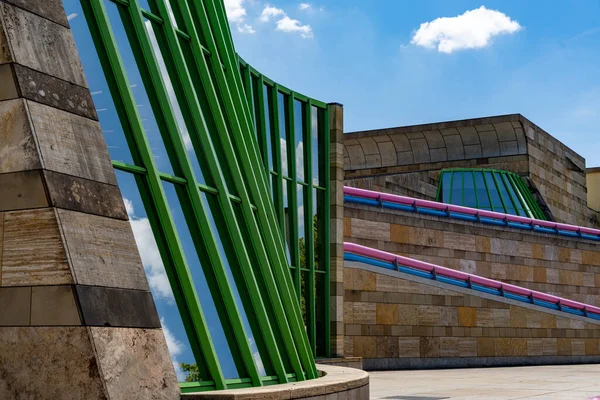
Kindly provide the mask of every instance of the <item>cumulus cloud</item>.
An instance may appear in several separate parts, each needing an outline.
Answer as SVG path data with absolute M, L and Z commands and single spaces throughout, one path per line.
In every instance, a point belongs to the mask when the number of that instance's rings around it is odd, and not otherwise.
M 300 3 L 299 8 L 301 10 L 306 10 L 312 7 L 311 6 L 309 3 Z
M 245 22 L 247 12 L 244 6 L 245 0 L 225 0 L 224 4 L 225 4 L 226 13 L 229 21 L 236 24 L 238 32 L 246 34 L 254 34 L 255 32 L 254 28 L 250 25 Z
M 246 10 L 243 4 L 246 0 L 225 0 L 224 2 L 227 16 L 229 21 L 238 23 L 239 22 L 243 22 L 245 18 L 246 14 Z
M 287 32 L 299 32 L 303 38 L 313 38 L 312 28 L 308 25 L 302 25 L 298 20 L 292 19 L 286 15 L 281 19 L 277 21 L 277 25 L 276 30 Z
M 239 24 L 238 23 L 237 28 L 240 33 L 252 34 L 256 33 L 255 32 L 254 28 L 250 25 L 246 24 Z
M 260 20 L 263 22 L 269 22 L 272 16 L 273 17 L 284 16 L 286 15 L 284 11 L 275 7 L 268 5 L 266 5 L 262 12 L 260 16 Z
M 437 48 L 438 52 L 451 53 L 458 50 L 482 48 L 489 45 L 493 36 L 512 34 L 522 29 L 521 25 L 503 13 L 495 10 L 491 10 L 482 6 L 477 9 L 467 11 L 460 16 L 438 18 L 429 22 L 422 23 L 419 28 L 414 34 L 410 43 L 427 48 Z
M 174 368 L 179 382 L 185 381 L 186 375 L 180 366 L 177 358 L 183 351 L 185 347 L 183 343 L 176 338 L 166 325 L 162 316 L 160 319 L 161 325 L 165 338 L 171 357 Z
M 304 38 L 312 38 L 313 36 L 312 28 L 308 25 L 302 25 L 300 21 L 291 18 L 281 9 L 268 5 L 266 5 L 261 14 L 260 19 L 263 22 L 269 22 L 273 18 L 279 18 L 276 22 L 276 30 L 284 32 L 299 33 Z M 302 3 L 310 8 L 310 5 L 306 3 Z
M 72 13 L 67 16 L 67 20 L 70 21 L 74 20 L 74 19 L 79 16 L 78 15 L 77 13 Z
M 133 204 L 130 199 L 124 198 L 125 207 L 129 216 L 131 225 L 136 243 L 138 248 L 151 290 L 156 299 L 163 299 L 171 303 L 174 302 L 174 297 L 157 244 L 154 237 L 148 218 L 140 218 L 136 217 Z

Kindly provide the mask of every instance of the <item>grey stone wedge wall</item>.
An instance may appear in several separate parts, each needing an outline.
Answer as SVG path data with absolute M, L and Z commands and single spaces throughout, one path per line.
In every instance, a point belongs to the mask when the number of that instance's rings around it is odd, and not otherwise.
M 180 392 L 165 340 L 110 160 L 75 44 L 60 0 L 1 0 L 0 5 L 0 394 L 1 399 L 59 399 L 177 399 Z

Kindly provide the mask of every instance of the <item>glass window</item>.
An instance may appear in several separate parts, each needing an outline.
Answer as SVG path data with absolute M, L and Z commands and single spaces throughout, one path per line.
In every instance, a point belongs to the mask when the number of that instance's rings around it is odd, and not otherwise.
M 173 110 L 177 125 L 178 131 L 183 140 L 184 145 L 187 152 L 194 171 L 196 182 L 206 184 L 202 170 L 200 167 L 199 160 L 196 154 L 193 143 L 184 118 L 177 96 L 176 92 L 169 75 L 166 64 L 161 52 L 156 34 L 155 28 L 149 19 L 144 21 L 156 59 L 167 91 L 171 106 Z M 190 120 L 188 121 L 190 126 L 194 127 Z M 173 72 L 172 76 L 176 76 L 174 69 Z M 183 92 L 179 91 L 181 96 L 183 97 Z
M 476 189 L 478 201 L 478 208 L 485 210 L 491 210 L 490 200 L 484 178 L 483 172 L 479 171 L 474 172 Z
M 294 135 L 295 139 L 294 146 L 296 166 L 296 174 L 298 180 L 304 182 L 304 150 L 303 146 L 304 124 L 304 110 L 303 103 L 297 100 L 294 100 Z
M 516 208 L 518 215 L 523 216 L 527 216 L 526 211 L 525 213 L 524 208 L 520 200 L 520 198 L 517 194 L 514 189 L 511 181 L 507 175 L 503 174 L 502 173 L 502 177 L 505 184 L 508 190 L 510 196 Z
M 502 198 L 504 205 L 507 214 L 517 215 L 516 209 L 514 207 L 507 189 L 502 178 L 498 172 L 494 172 L 494 177 L 497 182 L 499 189 L 500 194 Z
M 307 268 L 306 250 L 305 235 L 305 217 L 304 194 L 303 185 L 297 184 L 297 194 L 298 216 L 298 243 L 300 263 L 300 268 Z
M 112 97 L 91 35 L 79 0 L 64 0 L 64 7 L 67 14 L 72 16 L 69 22 L 85 72 L 89 87 L 110 156 L 112 160 L 130 164 L 134 163 L 121 123 L 118 112 Z
M 179 381 L 182 382 L 187 380 L 188 374 L 183 367 L 196 363 L 186 332 L 167 274 L 155 237 L 136 183 L 136 178 L 130 173 L 115 171 L 130 220 L 131 227 L 139 250 L 152 295 L 158 312 L 173 364 Z
M 287 117 L 288 113 L 286 112 L 287 104 L 284 94 L 278 92 L 278 118 L 280 137 L 280 150 L 281 154 L 282 174 L 285 177 L 289 177 L 288 163 L 289 161 L 287 149 Z
M 267 86 L 263 84 L 264 104 L 264 118 L 266 130 L 266 138 L 268 166 L 268 170 L 271 171 L 274 169 L 273 164 L 272 139 L 273 135 L 271 127 L 270 105 L 271 103 L 271 90 Z
M 315 106 L 311 106 L 311 149 L 312 177 L 314 185 L 319 185 L 320 181 L 319 167 L 320 159 L 321 155 L 319 151 L 319 111 Z
M 465 171 L 467 172 L 463 172 L 463 201 L 462 205 L 466 207 L 473 207 L 473 208 L 477 207 L 477 199 L 475 190 L 473 172 L 469 171 Z
M 290 225 L 291 215 L 289 207 L 288 198 L 288 181 L 284 179 L 282 183 L 283 183 L 282 189 L 284 214 L 285 236 L 286 253 L 287 257 L 288 265 L 292 265 L 291 257 L 290 252 Z
M 493 211 L 504 213 L 505 212 L 499 192 L 493 176 L 492 172 L 487 171 L 484 172 L 488 190 L 490 195 Z
M 225 270 L 228 276 L 229 286 L 232 290 L 248 339 L 260 376 L 267 376 L 260 352 L 258 350 L 256 337 L 261 338 L 260 332 L 254 333 L 250 325 L 249 318 L 241 298 L 238 286 L 244 288 L 244 279 L 240 271 L 241 267 L 236 256 L 236 253 L 229 238 L 226 223 L 223 217 L 218 200 L 215 195 L 209 195 L 202 193 L 204 207 L 207 212 L 212 233 L 215 238 L 221 258 L 224 264 Z M 246 304 L 250 305 L 250 300 L 246 294 Z M 233 268 L 237 272 L 234 277 Z M 246 249 L 250 251 L 253 249 Z
M 462 205 L 463 195 L 463 172 L 453 172 L 452 185 L 452 189 L 450 203 L 457 205 Z
M 450 203 L 451 185 L 452 176 L 452 172 L 445 172 L 443 173 L 442 174 L 442 184 L 441 189 L 442 193 L 442 202 L 445 203 Z
M 212 341 L 224 375 L 228 379 L 239 378 L 240 374 L 232 353 L 223 324 L 224 315 L 220 315 L 213 296 L 219 293 L 212 293 L 193 239 L 193 236 L 186 220 L 175 185 L 168 182 L 163 182 L 163 186 L 167 199 L 177 230 L 180 241 L 185 254 L 186 260 L 200 304 L 210 332 Z M 208 262 L 208 257 L 203 257 L 204 262 Z M 223 307 L 219 307 L 222 314 L 224 312 Z M 231 334 L 231 329 L 227 328 L 227 332 Z
M 324 248 L 322 241 L 322 239 L 324 232 L 320 232 L 323 228 L 323 213 L 325 200 L 324 195 L 325 192 L 319 189 L 313 189 L 313 204 L 314 206 L 312 222 L 313 221 L 314 254 L 315 259 L 314 261 L 315 269 L 325 269 L 325 264 L 323 256 Z
M 145 133 L 148 140 L 155 163 L 160 171 L 169 174 L 174 175 L 173 168 L 171 165 L 164 141 L 159 130 L 157 121 L 154 114 L 135 59 L 133 50 L 130 44 L 119 12 L 118 5 L 108 0 L 105 0 L 106 8 L 117 44 L 128 78 L 130 86 L 137 104 L 138 112 L 141 118 Z

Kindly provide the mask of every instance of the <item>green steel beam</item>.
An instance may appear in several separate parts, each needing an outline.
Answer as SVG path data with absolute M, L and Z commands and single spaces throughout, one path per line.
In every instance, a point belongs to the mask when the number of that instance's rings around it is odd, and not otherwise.
M 81 2 L 96 47 L 101 58 L 103 67 L 125 131 L 129 141 L 133 143 L 141 162 L 148 171 L 146 177 L 151 199 L 148 203 L 152 203 L 168 246 L 170 256 L 177 271 L 172 270 L 170 263 L 166 265 L 168 275 L 171 285 L 174 289 L 180 288 L 182 295 L 176 294 L 180 310 L 188 310 L 182 316 L 194 355 L 201 371 L 206 367 L 209 377 L 213 380 L 216 389 L 225 389 L 225 381 L 208 328 L 208 324 L 203 314 L 179 238 L 152 154 L 128 79 L 117 46 L 107 14 L 104 2 L 100 0 L 90 0 Z M 185 304 L 180 303 L 185 299 Z

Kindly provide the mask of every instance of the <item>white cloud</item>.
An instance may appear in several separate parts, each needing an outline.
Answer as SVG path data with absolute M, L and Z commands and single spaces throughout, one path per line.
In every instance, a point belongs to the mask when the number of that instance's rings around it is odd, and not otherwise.
M 286 16 L 285 12 L 281 9 L 276 8 L 269 5 L 266 5 L 262 12 L 260 16 L 260 20 L 263 22 L 269 22 L 271 18 L 271 17 Z
M 245 0 L 225 0 L 225 5 L 227 16 L 229 21 L 236 24 L 238 32 L 245 34 L 254 34 L 255 32 L 254 28 L 251 25 L 244 23 L 247 12 L 244 6 Z
M 67 18 L 68 21 L 71 21 L 77 17 L 78 17 L 78 14 L 76 13 L 72 13 L 68 15 Z
M 142 261 L 151 290 L 156 299 L 164 299 L 170 303 L 174 302 L 174 296 L 157 245 L 148 218 L 139 218 L 135 216 L 135 210 L 132 201 L 124 197 L 124 201 L 127 212 L 130 218 L 130 222 L 134 236 Z
M 238 23 L 237 28 L 240 33 L 250 34 L 254 34 L 256 32 L 252 26 L 247 24 L 239 24 Z
M 311 6 L 309 3 L 300 3 L 299 8 L 301 10 L 306 10 L 312 7 Z
M 287 32 L 299 32 L 303 38 L 313 38 L 312 28 L 308 25 L 302 25 L 298 20 L 292 19 L 286 15 L 281 19 L 277 21 L 277 25 L 276 30 Z
M 132 218 L 134 214 L 134 209 L 132 201 L 126 198 L 123 198 L 126 210 L 127 213 L 130 218 Z
M 521 25 L 503 13 L 495 10 L 491 10 L 482 6 L 477 9 L 467 11 L 460 16 L 438 18 L 430 22 L 422 23 L 413 36 L 411 43 L 420 46 L 428 48 L 437 48 L 438 52 L 449 53 L 459 50 L 466 49 L 482 48 L 488 46 L 492 37 L 504 34 L 512 34 L 522 29 Z
M 239 23 L 243 22 L 245 18 L 246 14 L 246 10 L 243 5 L 246 0 L 225 0 L 224 2 L 227 15 L 229 21 Z
M 177 358 L 183 351 L 185 347 L 183 343 L 177 339 L 165 324 L 163 317 L 160 320 L 162 328 L 165 338 L 171 357 L 174 368 L 179 382 L 185 381 L 186 375 L 180 366 Z

